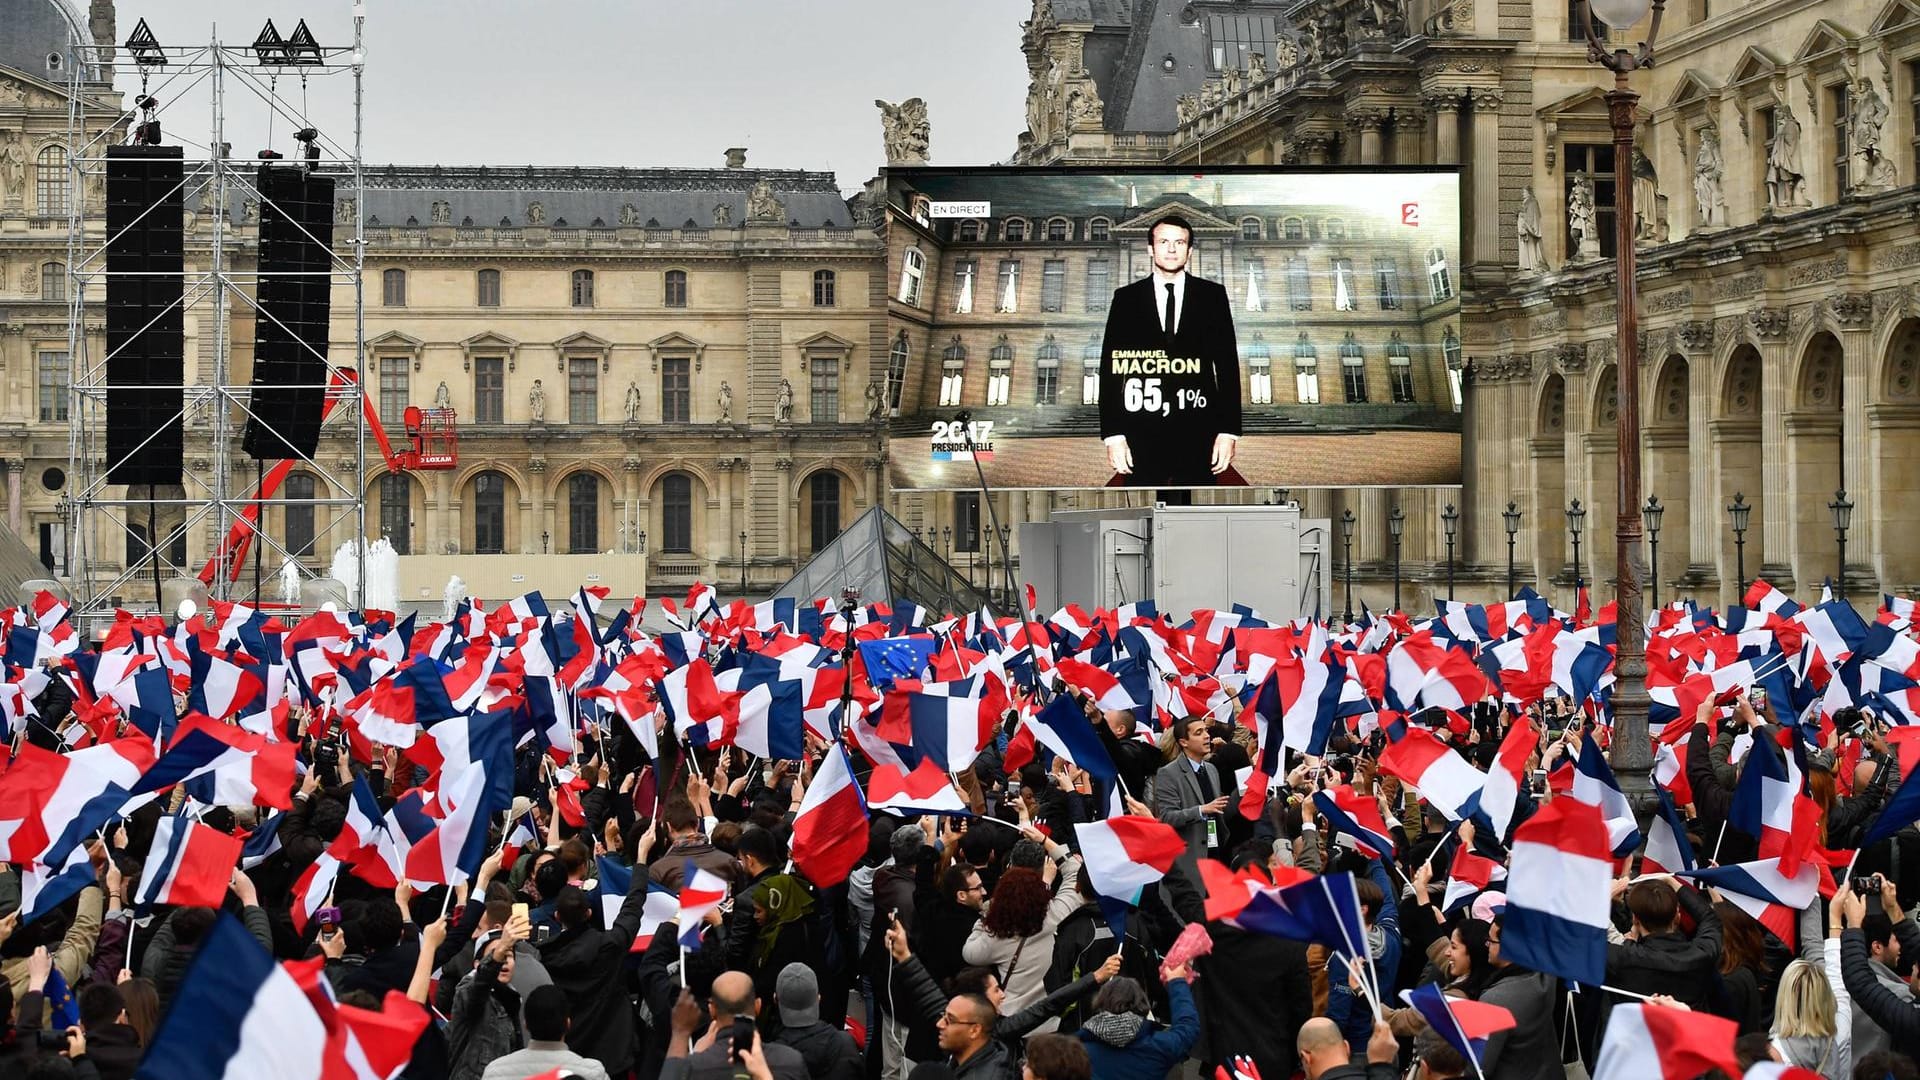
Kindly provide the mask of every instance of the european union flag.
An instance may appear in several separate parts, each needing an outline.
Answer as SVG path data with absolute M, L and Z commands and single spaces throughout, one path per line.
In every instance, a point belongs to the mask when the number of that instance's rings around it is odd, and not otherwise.
M 937 641 L 933 637 L 916 636 L 887 638 L 858 642 L 858 648 L 872 686 L 882 690 L 890 688 L 895 679 L 920 679 L 937 647 Z
M 47 1030 L 64 1031 L 67 1027 L 79 1025 L 80 1019 L 77 1002 L 61 972 L 56 968 L 50 972 L 44 991 L 44 997 L 49 1009 Z

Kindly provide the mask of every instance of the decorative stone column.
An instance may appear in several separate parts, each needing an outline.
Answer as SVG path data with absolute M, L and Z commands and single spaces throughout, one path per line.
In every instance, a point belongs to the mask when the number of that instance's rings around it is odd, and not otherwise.
M 1384 113 L 1376 109 L 1356 109 L 1347 114 L 1347 126 L 1358 134 L 1360 164 L 1380 164 L 1382 160 L 1382 126 L 1385 121 Z
M 1471 262 L 1496 267 L 1500 267 L 1500 175 L 1498 169 L 1499 136 L 1498 113 L 1504 95 L 1500 89 L 1474 89 L 1472 96 L 1472 149 L 1473 153 Z
M 1392 163 L 1400 165 L 1424 163 L 1421 143 L 1427 120 L 1425 110 L 1413 105 L 1396 105 L 1394 109 L 1390 125 L 1392 130 Z
M 1435 129 L 1435 164 L 1460 164 L 1459 142 L 1460 110 L 1465 100 L 1464 89 L 1448 87 L 1427 91 L 1423 96 L 1423 101 L 1433 114 Z
M 1877 367 L 1871 348 L 1872 295 L 1862 292 L 1833 293 L 1825 300 L 1831 324 L 1837 329 L 1843 350 L 1842 403 L 1843 423 L 1841 441 L 1845 488 L 1856 507 L 1881 507 L 1882 495 L 1870 453 L 1848 454 L 1848 448 L 1870 449 L 1874 444 L 1868 413 L 1869 400 L 1873 395 L 1873 374 Z M 1876 511 L 1855 519 L 1864 543 L 1850 544 L 1849 549 L 1867 557 L 1855 560 L 1861 564 L 1873 566 L 1876 581 L 1886 581 L 1882 571 L 1889 546 L 1907 539 L 1881 534 L 1886 515 Z M 1855 587 L 1856 576 L 1849 566 L 1849 594 L 1871 595 L 1864 589 Z
M 1792 322 L 1785 308 L 1758 308 L 1747 313 L 1749 327 L 1760 344 L 1762 380 L 1761 400 L 1767 406 L 1761 410 L 1761 463 L 1762 485 L 1759 522 L 1766 562 L 1747 561 L 1748 576 L 1762 575 L 1784 591 L 1792 592 L 1796 584 L 1791 570 L 1795 509 L 1791 504 L 1790 466 L 1787 445 L 1786 404 L 1792 391 L 1787 384 L 1787 339 Z
M 25 530 L 22 512 L 22 476 L 26 466 L 24 460 L 16 458 L 7 460 L 6 494 L 9 526 L 16 536 L 24 539 Z
M 547 463 L 544 457 L 533 457 L 527 462 L 528 476 L 527 489 L 521 493 L 522 497 L 520 501 L 521 516 L 522 551 L 529 553 L 549 553 L 557 549 L 558 540 L 546 519 L 545 477 Z M 539 535 L 543 530 L 549 533 L 547 551 L 542 552 Z

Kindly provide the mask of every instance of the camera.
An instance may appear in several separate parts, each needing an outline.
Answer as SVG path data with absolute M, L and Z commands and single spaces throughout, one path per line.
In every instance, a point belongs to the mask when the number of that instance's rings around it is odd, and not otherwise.
M 1863 896 L 1877 896 L 1883 888 L 1884 878 L 1879 873 L 1874 875 L 1853 877 L 1850 882 L 1850 888 L 1855 894 Z
M 1844 735 L 1857 736 L 1864 734 L 1867 724 L 1865 715 L 1859 708 L 1850 706 L 1836 710 L 1833 719 L 1836 730 Z
M 49 1029 L 43 1028 L 36 1031 L 36 1045 L 40 1050 L 65 1052 L 69 1045 L 68 1035 L 64 1029 Z
M 316 768 L 337 769 L 339 758 L 339 747 L 331 741 L 319 742 L 314 748 L 313 759 Z

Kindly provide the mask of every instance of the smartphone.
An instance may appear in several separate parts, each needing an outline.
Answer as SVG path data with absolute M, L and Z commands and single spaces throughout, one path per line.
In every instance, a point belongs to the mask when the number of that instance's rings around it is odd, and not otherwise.
M 512 915 L 523 920 L 529 918 L 529 904 L 522 902 L 513 904 L 512 909 Z
M 1762 710 L 1767 707 L 1768 697 L 1765 689 L 1757 686 L 1751 689 L 1749 693 L 1749 702 L 1754 711 Z
M 755 1021 L 749 1017 L 736 1017 L 730 1030 L 731 1052 L 733 1059 L 737 1061 L 744 1055 L 752 1051 L 755 1032 Z
M 1546 770 L 1533 770 L 1531 787 L 1534 794 L 1543 795 L 1548 791 L 1548 774 Z
M 341 910 L 337 907 L 323 907 L 316 912 L 316 919 L 323 928 L 328 929 L 338 926 L 341 920 Z

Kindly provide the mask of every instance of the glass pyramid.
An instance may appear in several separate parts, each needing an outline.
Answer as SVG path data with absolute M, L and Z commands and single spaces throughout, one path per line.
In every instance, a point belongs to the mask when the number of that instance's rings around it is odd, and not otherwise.
M 805 603 L 823 597 L 838 601 L 844 588 L 858 589 L 860 604 L 886 603 L 891 607 L 910 600 L 936 616 L 977 612 L 983 605 L 997 613 L 1002 609 L 883 508 L 876 505 L 865 512 L 803 566 L 793 577 L 771 594 L 774 598 L 786 597 Z

